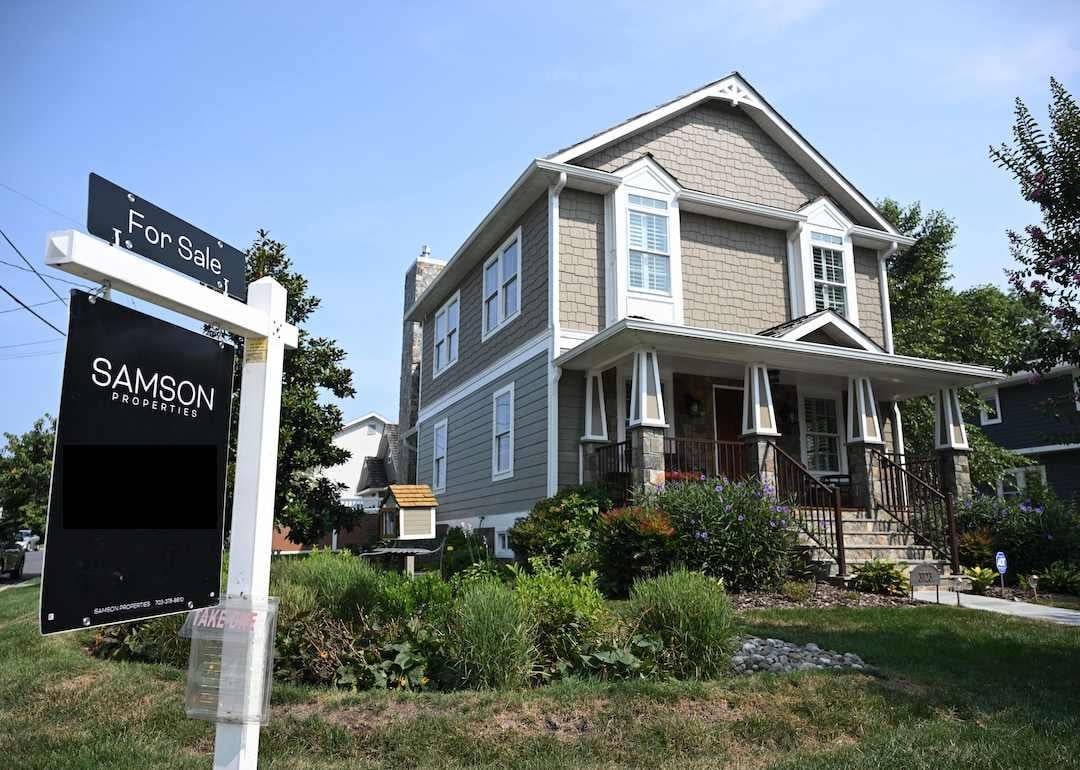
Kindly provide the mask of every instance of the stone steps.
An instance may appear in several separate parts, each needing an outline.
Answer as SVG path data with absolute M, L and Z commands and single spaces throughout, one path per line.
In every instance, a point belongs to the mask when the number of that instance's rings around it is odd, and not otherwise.
M 849 567 L 865 563 L 878 558 L 907 565 L 927 563 L 940 567 L 944 562 L 935 555 L 934 551 L 905 530 L 898 521 L 883 511 L 875 511 L 869 515 L 863 509 L 844 509 L 841 516 L 844 533 L 845 555 Z M 819 547 L 804 532 L 799 531 L 799 545 L 807 546 L 813 560 L 835 568 L 834 560 L 825 550 Z

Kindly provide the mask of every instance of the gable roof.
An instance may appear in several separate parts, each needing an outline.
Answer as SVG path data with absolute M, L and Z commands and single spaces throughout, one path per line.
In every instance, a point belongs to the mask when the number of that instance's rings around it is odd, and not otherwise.
M 390 485 L 389 493 L 401 508 L 423 508 L 438 507 L 438 502 L 429 486 L 425 484 L 417 485 Z
M 815 332 L 824 332 L 842 346 L 855 348 L 873 352 L 884 352 L 883 348 L 848 320 L 831 309 L 824 309 L 788 321 L 761 331 L 758 335 L 793 341 L 800 340 Z
M 370 412 L 367 414 L 344 423 L 338 433 L 339 434 L 343 433 L 351 429 L 372 419 L 374 419 L 386 425 L 390 425 L 394 424 L 387 418 L 376 412 Z
M 624 121 L 549 156 L 549 160 L 560 163 L 569 163 L 709 100 L 718 99 L 739 107 L 826 189 L 832 197 L 861 221 L 891 234 L 899 234 L 870 201 L 820 153 L 743 78 L 741 74 L 736 71 L 720 79 Z

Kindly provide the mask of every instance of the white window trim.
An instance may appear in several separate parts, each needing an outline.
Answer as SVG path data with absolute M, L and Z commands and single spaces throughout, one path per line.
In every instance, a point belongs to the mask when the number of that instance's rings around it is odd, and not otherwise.
M 847 444 L 844 426 L 844 414 L 843 401 L 840 393 L 797 387 L 798 415 L 800 430 L 800 438 L 801 460 L 804 467 L 815 477 L 848 473 L 847 452 Z M 834 471 L 817 471 L 809 469 L 808 456 L 808 435 L 805 408 L 805 398 L 831 400 L 835 403 L 837 419 L 838 457 L 839 470 Z
M 1002 472 L 1002 476 L 997 483 L 997 497 L 1004 499 L 1004 476 L 1009 474 L 1013 475 L 1017 482 L 1017 491 L 1022 496 L 1026 488 L 1026 475 L 1031 472 L 1038 473 L 1044 486 L 1047 484 L 1046 465 L 1032 465 L 1019 468 L 1008 469 Z
M 647 193 L 635 190 L 628 190 L 626 204 L 623 210 L 627 221 L 627 271 L 628 289 L 631 293 L 644 294 L 667 298 L 671 298 L 673 281 L 671 273 L 672 256 L 671 225 L 671 202 L 667 196 L 653 192 Z M 631 251 L 639 251 L 643 254 L 668 258 L 668 290 L 662 290 L 629 286 L 629 263 Z M 666 251 L 654 250 L 632 249 L 629 243 L 629 221 L 631 212 L 662 217 L 665 221 L 665 235 L 668 247 Z M 647 198 L 665 203 L 665 208 L 659 209 L 630 201 L 631 196 Z M 643 263 L 643 277 L 646 271 Z
M 432 367 L 432 379 L 436 378 L 448 370 L 459 360 L 461 344 L 460 326 L 461 314 L 460 289 L 435 313 L 433 328 Z M 438 319 L 440 315 L 448 314 L 449 306 L 457 301 L 457 323 L 454 328 L 454 333 L 457 341 L 454 358 L 446 363 L 442 368 L 438 368 L 437 346 L 439 341 L 438 336 Z M 449 336 L 450 329 L 449 324 L 446 329 Z
M 981 398 L 979 413 L 980 426 L 999 424 L 1002 422 L 1002 415 L 999 389 L 996 387 L 985 389 L 979 394 Z M 995 405 L 996 417 L 991 417 L 985 405 L 986 401 L 992 399 Z
M 524 246 L 522 238 L 522 229 L 520 225 L 483 263 L 480 279 L 480 316 L 481 341 L 485 342 L 522 315 L 524 302 L 524 285 L 523 278 L 524 256 Z M 505 280 L 502 272 L 501 257 L 503 253 L 516 239 L 518 243 L 518 261 L 517 272 L 518 300 L 515 312 L 511 315 L 503 317 L 502 313 L 504 305 L 503 290 Z M 500 319 L 498 324 L 489 331 L 486 327 L 486 303 L 487 297 L 485 283 L 485 275 L 488 268 L 493 262 L 500 262 L 499 271 L 499 281 L 497 291 L 497 302 L 500 314 Z
M 449 452 L 448 441 L 448 420 L 444 418 L 433 425 L 432 443 L 433 452 L 432 459 L 432 487 L 434 491 L 439 492 L 444 491 L 446 487 L 447 473 L 447 461 Z M 437 451 L 438 442 L 436 438 L 441 427 L 445 434 L 444 446 L 443 465 L 443 476 L 441 486 L 438 482 L 437 463 L 438 458 Z
M 809 220 L 804 226 L 797 229 L 796 236 L 791 240 L 792 250 L 797 247 L 798 253 L 796 263 L 800 274 L 794 284 L 799 288 L 792 299 L 795 306 L 794 313 L 798 316 L 808 315 L 817 311 L 815 296 L 815 285 L 813 257 L 813 231 L 843 239 L 843 244 L 829 244 L 819 241 L 818 246 L 842 252 L 846 313 L 841 316 L 859 328 L 859 315 L 853 245 L 850 235 L 853 224 L 830 200 L 822 198 L 804 207 L 799 213 L 805 214 Z M 834 282 L 824 281 L 828 285 L 841 285 Z
M 504 480 L 514 476 L 515 424 L 515 392 L 514 383 L 512 382 L 492 393 L 492 432 L 491 436 L 492 472 L 492 481 Z M 498 471 L 497 417 L 497 404 L 499 397 L 509 393 L 510 401 L 509 459 L 509 468 L 503 471 Z

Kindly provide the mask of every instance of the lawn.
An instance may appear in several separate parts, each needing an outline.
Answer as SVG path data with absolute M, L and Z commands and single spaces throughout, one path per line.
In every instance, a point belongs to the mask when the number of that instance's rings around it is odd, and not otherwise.
M 568 682 L 527 692 L 397 695 L 382 693 L 349 694 L 275 685 L 273 722 L 263 731 L 263 768 L 720 768 L 1009 768 L 1080 768 L 1080 630 L 945 607 L 912 608 L 761 611 L 742 616 L 747 631 L 859 654 L 880 669 L 880 675 L 815 672 L 786 675 L 764 675 L 706 683 L 626 683 Z M 75 634 L 42 639 L 36 629 L 37 596 L 34 587 L 0 591 L 0 750 L 5 768 L 209 768 L 214 734 L 210 724 L 185 719 L 181 703 L 184 673 L 164 667 L 89 659 Z

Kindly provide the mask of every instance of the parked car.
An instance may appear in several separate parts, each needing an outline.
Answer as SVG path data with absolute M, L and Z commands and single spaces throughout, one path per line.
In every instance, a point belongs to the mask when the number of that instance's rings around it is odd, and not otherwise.
M 22 578 L 26 555 L 23 547 L 20 542 L 11 539 L 3 540 L 0 534 L 0 572 L 6 573 L 11 580 L 18 580 Z
M 18 532 L 17 542 L 24 551 L 37 551 L 39 547 L 40 537 L 28 529 L 23 529 Z

